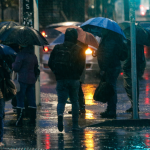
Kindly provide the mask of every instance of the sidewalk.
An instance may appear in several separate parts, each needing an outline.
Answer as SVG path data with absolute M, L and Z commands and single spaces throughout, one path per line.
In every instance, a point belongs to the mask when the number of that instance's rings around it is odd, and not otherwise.
M 71 115 L 67 112 L 72 109 L 70 104 L 66 104 L 66 107 L 64 115 L 64 130 L 61 134 L 57 128 L 57 114 L 56 110 L 57 102 L 57 97 L 55 89 L 55 84 L 50 86 L 45 84 L 41 85 L 41 106 L 38 107 L 37 112 L 37 123 L 35 128 L 28 126 L 28 118 L 24 118 L 24 126 L 21 128 L 17 128 L 13 125 L 16 120 L 16 114 L 12 110 L 10 101 L 6 103 L 5 111 L 6 111 L 4 130 L 4 142 L 6 145 L 4 149 L 29 149 L 37 149 L 41 150 L 50 149 L 76 149 L 74 150 L 83 149 L 91 150 L 100 149 L 130 149 L 135 148 L 140 145 L 140 149 L 150 148 L 150 127 L 138 126 L 139 127 L 124 127 L 124 123 L 120 124 L 121 128 L 116 128 L 116 122 L 121 120 L 128 121 L 128 123 L 131 123 L 129 119 L 133 118 L 130 113 L 127 113 L 124 111 L 130 107 L 130 103 L 123 87 L 122 77 L 120 76 L 117 84 L 118 96 L 117 112 L 117 116 L 116 120 L 106 119 L 100 118 L 100 112 L 105 111 L 106 107 L 106 104 L 101 103 L 93 101 L 93 94 L 98 84 L 84 84 L 83 87 L 84 92 L 86 101 L 86 115 L 80 115 L 79 121 L 79 125 L 83 128 L 79 133 L 73 133 L 71 129 L 72 125 Z M 139 112 L 140 119 L 150 119 L 150 88 L 149 71 L 146 70 L 144 77 L 144 79 L 140 81 L 140 114 Z M 103 127 L 97 123 L 103 123 Z M 146 126 L 150 123 L 145 121 Z

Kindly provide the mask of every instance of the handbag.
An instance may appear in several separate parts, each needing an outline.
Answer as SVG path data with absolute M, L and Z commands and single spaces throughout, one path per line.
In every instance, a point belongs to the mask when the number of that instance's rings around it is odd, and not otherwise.
M 115 93 L 112 85 L 104 80 L 101 80 L 98 87 L 96 88 L 93 98 L 96 102 L 97 101 L 104 103 L 108 102 L 110 99 Z
M 20 84 L 18 80 L 19 75 L 17 75 L 19 74 L 14 72 L 16 71 L 13 71 L 12 76 L 12 80 L 17 90 L 18 93 L 20 90 Z
M 16 86 L 15 85 L 13 81 L 9 79 L 6 78 L 2 81 L 4 81 L 4 87 L 2 91 L 3 91 L 4 99 L 6 101 L 10 100 L 16 96 L 17 92 Z
M 38 65 L 35 65 L 34 70 L 35 77 L 36 79 L 37 80 L 40 74 L 40 68 L 39 70 Z

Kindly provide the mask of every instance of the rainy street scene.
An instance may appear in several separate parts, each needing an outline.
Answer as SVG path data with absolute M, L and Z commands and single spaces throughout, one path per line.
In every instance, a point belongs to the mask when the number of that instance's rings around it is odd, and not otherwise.
M 150 0 L 46 0 L 0 0 L 0 150 L 104 150 L 150 150 Z

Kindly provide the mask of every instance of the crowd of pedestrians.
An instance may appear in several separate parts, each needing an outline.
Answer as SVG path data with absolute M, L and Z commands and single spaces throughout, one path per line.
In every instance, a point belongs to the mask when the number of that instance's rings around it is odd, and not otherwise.
M 61 133 L 63 130 L 63 116 L 67 100 L 69 97 L 72 104 L 72 111 L 68 112 L 72 115 L 72 130 L 76 131 L 80 130 L 78 123 L 79 114 L 86 112 L 85 107 L 85 103 L 84 94 L 82 90 L 83 79 L 85 74 L 85 65 L 86 57 L 85 52 L 89 45 L 78 41 L 78 31 L 74 28 L 67 28 L 65 34 L 65 39 L 63 44 L 56 45 L 50 55 L 48 65 L 55 75 L 56 76 L 57 84 L 56 89 L 58 97 L 57 111 L 58 119 L 58 129 Z M 23 123 L 23 118 L 25 106 L 24 102 L 26 97 L 27 101 L 30 120 L 29 125 L 35 126 L 36 118 L 36 110 L 35 89 L 35 85 L 37 78 L 36 71 L 38 67 L 38 61 L 36 56 L 34 53 L 34 49 L 33 45 L 18 45 L 15 47 L 13 47 L 17 54 L 16 58 L 9 61 L 4 60 L 0 54 L 0 146 L 3 146 L 3 124 L 5 101 L 4 82 L 6 78 L 11 80 L 12 70 L 19 75 L 18 81 L 21 89 L 17 92 L 16 97 L 17 120 L 15 126 L 18 127 L 22 127 Z M 100 113 L 102 118 L 116 118 L 117 95 L 116 82 L 121 70 L 121 61 L 123 61 L 123 70 L 124 86 L 128 96 L 131 102 L 131 108 L 126 112 L 132 112 L 133 110 L 132 90 L 131 77 L 131 55 L 130 42 L 129 40 L 125 43 L 116 36 L 112 31 L 106 29 L 102 29 L 100 33 L 96 33 L 102 38 L 99 42 L 99 46 L 96 53 L 97 57 L 98 64 L 100 69 L 100 79 L 104 80 L 110 84 L 113 88 L 114 93 L 112 97 L 107 101 L 107 109 L 103 112 Z M 139 76 L 141 69 L 141 65 L 145 62 L 144 49 L 143 45 L 137 44 L 137 72 L 138 76 L 137 80 L 139 80 Z M 138 96 L 139 94 L 139 84 L 138 86 Z

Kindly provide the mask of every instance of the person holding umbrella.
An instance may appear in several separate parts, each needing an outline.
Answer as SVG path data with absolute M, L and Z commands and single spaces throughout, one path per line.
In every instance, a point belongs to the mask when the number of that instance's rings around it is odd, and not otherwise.
M 16 126 L 22 126 L 23 124 L 24 101 L 26 95 L 28 101 L 30 114 L 30 124 L 31 124 L 35 125 L 36 113 L 36 109 L 35 90 L 35 85 L 36 79 L 34 71 L 35 67 L 39 66 L 38 65 L 38 63 L 36 55 L 34 53 L 34 47 L 31 45 L 25 46 L 27 45 L 21 45 L 19 46 L 21 51 L 18 53 L 14 63 L 12 65 L 12 69 L 16 72 L 18 72 L 19 78 L 18 80 L 20 84 L 20 90 L 17 94 L 16 99 L 17 97 L 17 119 Z
M 107 108 L 105 112 L 101 112 L 100 114 L 102 118 L 116 118 L 116 110 L 117 98 L 117 94 L 116 85 L 117 79 L 121 70 L 121 61 L 125 60 L 127 56 L 127 51 L 125 51 L 126 47 L 123 41 L 126 39 L 124 33 L 116 22 L 107 18 L 101 17 L 96 17 L 88 20 L 81 25 L 81 28 L 86 31 L 89 31 L 95 35 L 96 35 L 102 38 L 101 39 L 98 50 L 97 51 L 97 58 L 100 70 L 100 78 L 111 85 L 113 89 L 114 93 L 112 97 L 109 97 L 111 98 L 107 100 Z
M 4 79 L 7 78 L 5 79 L 9 79 L 11 78 L 10 75 L 12 71 L 11 70 L 6 62 L 3 58 L 9 55 L 16 55 L 15 51 L 8 46 L 7 46 L 0 44 L 0 147 L 3 146 L 4 146 L 3 141 L 3 129 L 4 125 L 3 120 L 4 116 L 5 100 L 4 84 Z

